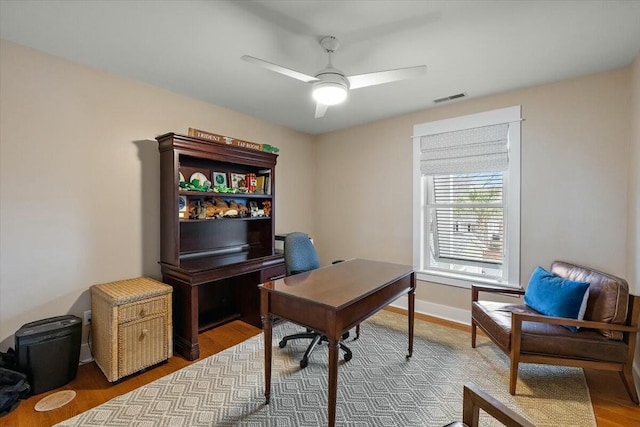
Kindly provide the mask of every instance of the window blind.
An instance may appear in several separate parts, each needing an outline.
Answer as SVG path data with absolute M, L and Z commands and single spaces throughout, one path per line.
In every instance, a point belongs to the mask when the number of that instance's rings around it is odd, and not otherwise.
M 432 220 L 431 226 L 434 240 L 434 255 L 437 260 L 443 262 L 462 262 L 466 264 L 485 265 L 502 265 L 504 257 L 504 215 L 503 192 L 503 172 L 433 176 L 433 191 L 429 208 Z
M 420 169 L 422 175 L 440 175 L 458 173 L 469 173 L 506 170 L 508 166 L 508 123 L 499 124 L 456 131 L 422 136 L 420 140 Z

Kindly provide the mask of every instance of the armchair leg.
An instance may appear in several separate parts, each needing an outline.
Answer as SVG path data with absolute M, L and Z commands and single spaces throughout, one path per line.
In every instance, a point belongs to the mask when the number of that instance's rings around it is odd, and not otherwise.
M 629 395 L 631 399 L 634 403 L 639 404 L 639 399 L 636 387 L 634 382 L 632 368 L 630 363 L 625 365 L 623 369 L 620 373 L 622 380 Z
M 510 368 L 509 391 L 511 395 L 515 395 L 516 389 L 521 343 L 522 321 L 516 316 L 512 315 L 511 339 L 509 356 L 510 362 Z
M 516 391 L 517 378 L 518 372 L 518 368 L 519 362 L 517 358 L 513 358 L 510 362 L 510 368 L 509 391 L 511 395 L 515 395 Z
M 477 326 L 474 320 L 472 318 L 471 325 L 471 344 L 472 348 L 476 348 L 476 342 L 477 330 Z

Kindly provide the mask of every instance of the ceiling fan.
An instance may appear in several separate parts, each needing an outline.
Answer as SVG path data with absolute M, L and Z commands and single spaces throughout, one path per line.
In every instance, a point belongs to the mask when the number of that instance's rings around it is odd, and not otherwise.
M 258 65 L 270 70 L 304 82 L 313 84 L 312 94 L 316 104 L 315 118 L 320 118 L 324 116 L 329 106 L 339 104 L 345 100 L 349 90 L 412 78 L 426 73 L 426 65 L 418 66 L 347 76 L 341 71 L 333 67 L 332 60 L 332 55 L 339 48 L 339 40 L 331 35 L 320 39 L 320 44 L 328 55 L 328 65 L 314 76 L 308 75 L 261 59 L 246 55 L 240 57 L 246 61 Z

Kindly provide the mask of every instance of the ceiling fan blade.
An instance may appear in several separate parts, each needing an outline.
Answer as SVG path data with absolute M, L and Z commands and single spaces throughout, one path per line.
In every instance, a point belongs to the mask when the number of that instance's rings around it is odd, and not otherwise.
M 356 89 L 369 86 L 387 83 L 417 77 L 426 73 L 426 65 L 416 66 L 398 69 L 376 72 L 357 75 L 347 77 L 350 84 L 350 89 Z
M 319 118 L 324 117 L 325 114 L 328 108 L 328 105 L 317 103 L 316 106 L 315 118 Z
M 270 70 L 301 81 L 305 82 L 309 82 L 318 81 L 319 79 L 315 77 L 271 63 L 248 55 L 245 55 L 240 58 L 246 61 L 263 67 Z

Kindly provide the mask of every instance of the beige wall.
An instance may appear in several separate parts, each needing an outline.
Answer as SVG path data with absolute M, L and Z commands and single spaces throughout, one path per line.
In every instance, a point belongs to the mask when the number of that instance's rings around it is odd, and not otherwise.
M 628 223 L 629 232 L 628 237 L 627 268 L 627 279 L 634 294 L 640 294 L 640 55 L 632 65 L 632 76 L 631 91 L 632 97 L 631 118 L 632 138 L 630 146 L 629 164 L 630 169 L 629 178 L 629 195 L 628 204 L 629 208 Z M 640 385 L 640 345 L 638 340 L 636 347 L 634 376 L 635 376 L 636 385 Z
M 640 55 L 634 62 L 632 66 L 632 83 L 631 87 L 632 99 L 631 115 L 632 137 L 630 148 L 629 163 L 629 208 L 628 225 L 629 233 L 627 263 L 627 278 L 635 294 L 640 294 Z
M 154 137 L 166 132 L 186 133 L 190 126 L 242 139 L 275 145 L 281 149 L 277 169 L 277 231 L 306 230 L 313 233 L 315 212 L 312 207 L 315 169 L 311 136 L 225 109 L 53 57 L 6 41 L 0 41 L 0 241 L 0 350 L 13 345 L 11 336 L 22 324 L 47 317 L 69 313 L 79 315 L 90 307 L 89 287 L 93 284 L 145 275 L 159 278 L 159 155 Z
M 629 124 L 631 67 L 618 70 L 452 104 L 319 136 L 317 151 L 319 182 L 333 184 L 319 187 L 315 227 L 321 259 L 360 257 L 412 264 L 412 181 L 411 138 L 413 125 L 426 122 L 521 104 L 524 120 L 522 124 L 521 243 L 521 281 L 525 284 L 536 265 L 547 266 L 556 259 L 584 264 L 624 277 L 627 273 L 627 224 L 629 188 L 629 142 L 631 137 Z M 420 282 L 417 291 L 418 299 L 439 306 L 451 307 L 455 311 L 469 311 L 469 290 Z

